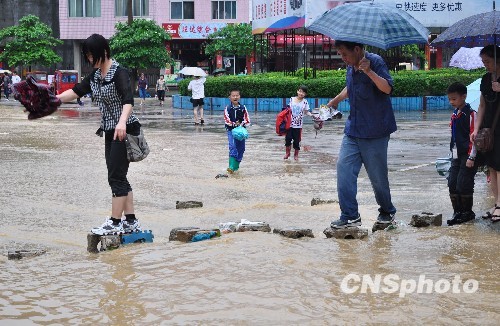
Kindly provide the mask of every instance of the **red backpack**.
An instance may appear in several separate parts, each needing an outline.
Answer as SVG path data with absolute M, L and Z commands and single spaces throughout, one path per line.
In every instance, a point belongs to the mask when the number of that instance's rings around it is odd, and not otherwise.
M 277 115 L 276 120 L 276 133 L 280 136 L 286 135 L 287 131 L 290 129 L 291 125 L 292 116 L 290 107 L 286 106 L 288 107 L 283 108 L 281 112 Z

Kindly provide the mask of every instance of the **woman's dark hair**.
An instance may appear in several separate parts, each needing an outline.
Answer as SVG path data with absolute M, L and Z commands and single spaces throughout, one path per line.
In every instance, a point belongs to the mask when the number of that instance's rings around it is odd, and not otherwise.
M 307 96 L 308 91 L 308 87 L 306 85 L 303 85 L 299 86 L 298 90 L 302 90 Z
M 82 48 L 82 52 L 84 56 L 86 61 L 90 63 L 93 67 L 97 62 L 102 62 L 106 59 L 109 59 L 111 55 L 111 52 L 108 41 L 100 34 L 93 34 L 83 42 Z M 88 61 L 87 54 L 91 54 L 93 62 Z
M 485 55 L 493 59 L 495 58 L 495 47 L 496 49 L 496 61 L 499 62 L 500 62 L 500 47 L 492 44 L 486 46 L 480 51 L 480 55 Z

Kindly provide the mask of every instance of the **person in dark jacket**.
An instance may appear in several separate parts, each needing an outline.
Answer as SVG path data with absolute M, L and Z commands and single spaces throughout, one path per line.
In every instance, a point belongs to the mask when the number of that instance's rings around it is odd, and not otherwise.
M 451 130 L 450 149 L 452 152 L 452 161 L 448 179 L 448 185 L 450 197 L 453 209 L 453 215 L 451 219 L 446 221 L 448 225 L 460 224 L 475 219 L 475 214 L 472 210 L 473 202 L 474 180 L 478 167 L 476 160 L 476 150 L 474 145 L 470 139 L 470 135 L 473 133 L 476 120 L 476 114 L 466 102 L 467 92 L 466 86 L 459 82 L 455 82 L 448 87 L 447 92 L 450 105 L 454 108 L 451 118 L 450 126 Z

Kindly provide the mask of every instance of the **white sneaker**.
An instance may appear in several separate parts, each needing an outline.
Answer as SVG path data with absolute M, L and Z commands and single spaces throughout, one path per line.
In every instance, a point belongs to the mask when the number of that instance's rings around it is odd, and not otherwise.
M 123 220 L 122 222 L 122 226 L 125 233 L 139 232 L 141 231 L 141 227 L 139 222 L 138 219 L 134 219 L 134 221 L 132 222 L 128 222 L 127 220 Z
M 99 227 L 98 227 L 91 229 L 91 233 L 99 235 L 103 235 L 120 234 L 124 233 L 123 222 L 117 223 L 119 224 L 114 224 L 112 220 L 108 217 L 106 221 Z

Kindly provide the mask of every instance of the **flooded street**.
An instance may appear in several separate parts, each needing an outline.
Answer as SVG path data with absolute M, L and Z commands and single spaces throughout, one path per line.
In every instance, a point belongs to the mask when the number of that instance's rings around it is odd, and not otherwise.
M 338 204 L 311 206 L 311 198 L 337 199 L 335 166 L 345 120 L 328 122 L 316 136 L 311 120 L 305 125 L 299 161 L 283 160 L 285 140 L 274 133 L 275 113 L 252 113 L 245 155 L 238 172 L 228 178 L 214 178 L 227 168 L 228 149 L 221 111 L 207 112 L 203 128 L 193 124 L 191 112 L 153 106 L 151 101 L 144 114 L 137 112 L 152 152 L 145 161 L 131 164 L 128 177 L 134 191 L 136 213 L 144 229 L 151 229 L 155 237 L 153 243 L 124 246 L 117 250 L 93 254 L 87 253 L 87 233 L 93 227 L 101 224 L 110 212 L 110 195 L 104 158 L 104 140 L 93 134 L 99 125 L 99 114 L 88 106 L 80 110 L 62 110 L 49 117 L 29 122 L 20 107 L 0 105 L 2 124 L 0 128 L 0 181 L 2 192 L 0 199 L 0 325 L 106 324 L 117 325 L 250 325 L 425 324 L 455 325 L 460 324 L 498 325 L 500 297 L 498 242 L 500 234 L 478 218 L 475 223 L 451 227 L 414 228 L 408 225 L 412 215 L 424 211 L 443 214 L 443 221 L 452 214 L 446 180 L 437 174 L 434 164 L 436 158 L 446 156 L 449 140 L 449 112 L 397 112 L 398 129 L 389 142 L 389 178 L 399 226 L 396 230 L 375 232 L 362 240 L 328 240 L 322 232 L 340 214 Z M 421 275 L 435 283 L 443 279 L 451 282 L 457 274 L 463 281 L 475 279 L 480 287 L 473 293 L 465 293 L 462 283 L 457 294 L 451 290 L 419 293 L 345 293 L 341 283 L 349 274 L 377 276 L 397 275 L 401 280 L 418 280 Z M 315 238 L 289 239 L 272 233 L 252 232 L 226 234 L 213 240 L 193 243 L 168 242 L 170 229 L 183 226 L 216 227 L 222 222 L 242 220 L 265 221 L 273 228 L 292 226 L 312 229 Z M 358 197 L 363 226 L 370 229 L 379 213 L 367 175 L 363 168 L 358 183 Z M 473 208 L 478 216 L 494 204 L 483 173 L 477 173 Z M 47 249 L 46 255 L 18 260 L 7 260 L 7 250 L 27 248 Z M 175 202 L 189 200 L 203 201 L 203 208 L 175 210 Z

